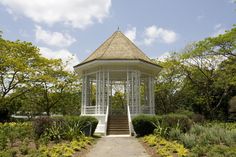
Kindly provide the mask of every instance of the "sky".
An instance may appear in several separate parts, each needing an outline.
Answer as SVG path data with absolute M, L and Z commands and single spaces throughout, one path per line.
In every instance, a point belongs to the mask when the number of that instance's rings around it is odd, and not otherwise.
M 31 42 L 35 45 L 40 48 L 40 52 L 44 57 L 51 58 L 60 58 L 65 62 L 69 60 L 68 66 L 68 70 L 72 70 L 74 66 L 86 58 L 118 29 L 122 32 L 142 50 L 145 54 L 151 58 L 161 58 L 165 56 L 170 52 L 180 52 L 188 44 L 195 41 L 198 41 L 210 36 L 216 36 L 225 32 L 225 30 L 230 30 L 236 22 L 236 3 L 232 0 L 138 0 L 0 0 L 0 29 L 3 33 L 4 38 L 10 40 L 19 40 Z

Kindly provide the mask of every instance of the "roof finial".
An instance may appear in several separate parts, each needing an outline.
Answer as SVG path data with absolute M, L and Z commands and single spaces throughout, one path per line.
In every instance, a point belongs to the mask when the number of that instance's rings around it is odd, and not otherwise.
M 120 31 L 120 29 L 118 25 L 117 31 Z

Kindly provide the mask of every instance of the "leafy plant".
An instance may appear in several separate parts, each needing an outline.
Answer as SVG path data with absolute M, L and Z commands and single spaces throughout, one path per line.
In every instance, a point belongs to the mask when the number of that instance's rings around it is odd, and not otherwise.
M 1 128 L 0 130 L 0 151 L 4 150 L 7 146 L 7 136 L 5 135 L 3 130 Z
M 179 140 L 181 135 L 181 130 L 177 128 L 171 128 L 168 134 L 168 138 L 170 138 L 172 140 Z
M 182 134 L 180 137 L 180 141 L 183 143 L 186 148 L 191 148 L 196 145 L 196 137 L 194 135 L 190 134 Z
M 142 136 L 147 135 L 153 133 L 154 129 L 156 128 L 155 124 L 157 123 L 157 120 L 155 116 L 140 115 L 135 117 L 132 120 L 134 131 L 135 131 L 137 135 Z
M 48 127 L 49 129 L 52 124 L 52 120 L 53 121 L 50 117 L 38 117 L 40 118 L 36 118 L 33 122 L 34 137 L 37 139 L 39 139 L 41 135 L 43 135 Z

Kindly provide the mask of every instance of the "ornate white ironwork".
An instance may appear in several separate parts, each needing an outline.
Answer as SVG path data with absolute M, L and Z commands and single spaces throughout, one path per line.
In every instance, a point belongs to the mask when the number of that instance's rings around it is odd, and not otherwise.
M 100 120 L 98 129 L 102 129 L 106 134 L 107 121 L 108 119 L 109 109 L 112 110 L 111 103 L 112 99 L 109 98 L 112 96 L 112 83 L 118 81 L 123 82 L 126 102 L 127 104 L 127 114 L 129 122 L 129 126 L 130 132 L 132 129 L 131 117 L 138 114 L 155 114 L 154 95 L 154 77 L 150 75 L 145 74 L 137 70 L 128 69 L 124 70 L 116 70 L 112 71 L 112 70 L 101 69 L 92 73 L 84 74 L 82 78 L 82 96 L 81 115 L 90 115 L 94 116 Z M 96 103 L 92 105 L 92 86 L 96 87 Z M 118 79 L 113 76 L 119 74 L 119 73 L 127 77 L 125 78 L 119 77 Z M 141 100 L 141 85 L 144 89 L 143 97 Z

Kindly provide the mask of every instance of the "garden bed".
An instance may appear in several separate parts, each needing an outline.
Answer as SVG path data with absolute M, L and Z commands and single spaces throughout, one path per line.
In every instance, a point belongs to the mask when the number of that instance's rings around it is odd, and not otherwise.
M 57 118 L 44 117 L 37 119 L 33 122 L 15 123 L 15 122 L 0 124 L 0 157 L 20 157 L 24 156 L 29 157 L 58 157 L 56 156 L 65 157 L 70 157 L 85 156 L 85 155 L 91 147 L 91 145 L 97 140 L 92 136 L 85 136 L 85 134 L 88 134 L 88 129 L 92 135 L 97 124 L 97 119 L 90 117 L 63 117 Z M 93 125 L 88 128 L 87 122 Z
M 188 120 L 186 116 L 177 116 L 172 114 L 172 115 L 163 116 L 169 121 L 164 121 L 162 117 L 154 116 L 140 116 L 134 119 L 133 120 L 134 129 L 139 136 L 143 136 L 145 137 L 140 137 L 140 141 L 152 157 L 171 157 L 180 156 L 203 157 L 236 157 L 236 123 L 218 122 L 201 121 L 201 123 L 191 122 L 190 124 L 191 119 Z M 152 133 L 145 132 L 140 128 L 144 128 L 147 130 L 153 130 Z

